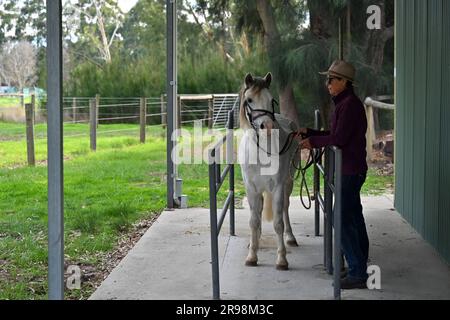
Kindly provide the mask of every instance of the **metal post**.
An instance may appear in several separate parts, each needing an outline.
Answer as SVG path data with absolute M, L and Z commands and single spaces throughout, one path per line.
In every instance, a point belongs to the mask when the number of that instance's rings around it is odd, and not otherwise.
M 96 151 L 96 147 L 97 129 L 97 107 L 96 100 L 91 98 L 90 103 L 90 147 L 92 151 Z
M 141 143 L 145 143 L 146 137 L 146 98 L 140 98 L 140 141 Z
M 318 167 L 314 164 L 314 200 L 315 222 L 315 236 L 319 236 L 320 234 L 320 206 L 319 202 L 320 184 L 320 175 Z M 320 130 L 320 113 L 317 109 L 315 112 L 315 130 Z M 314 161 L 316 161 L 316 157 L 314 155 Z M 320 164 L 320 159 L 319 162 Z
M 343 260 L 342 261 L 341 248 L 341 243 L 342 207 L 341 203 L 342 199 L 342 192 L 341 188 L 342 184 L 342 174 L 341 170 L 342 166 L 342 153 L 340 149 L 335 148 L 335 162 L 334 166 L 335 170 L 335 194 L 334 217 L 334 253 L 333 251 L 334 259 L 334 298 L 340 300 L 341 296 L 340 272 Z
M 209 179 L 210 201 L 210 221 L 211 243 L 211 255 L 212 277 L 213 295 L 213 299 L 217 300 L 220 299 L 220 287 L 219 270 L 218 247 L 218 241 L 217 218 L 217 205 L 216 182 L 216 165 L 215 161 L 216 151 L 215 149 L 211 150 L 209 170 Z
M 26 117 L 26 129 L 27 151 L 27 155 L 28 165 L 31 166 L 35 166 L 35 155 L 34 134 L 34 129 L 33 108 L 33 104 L 27 104 L 25 105 Z
M 62 300 L 64 297 L 64 228 L 63 197 L 63 136 L 62 85 L 62 4 L 61 0 L 46 0 L 47 14 L 47 64 L 48 76 L 47 80 L 48 100 L 47 104 L 48 112 L 48 129 L 47 127 L 48 145 L 48 289 L 48 298 L 52 300 Z
M 227 165 L 230 165 L 229 179 L 230 189 L 229 189 L 232 194 L 232 197 L 230 207 L 230 235 L 235 237 L 235 197 L 234 164 L 234 141 L 233 137 L 234 123 L 234 109 L 229 112 L 228 124 L 227 147 Z
M 333 175 L 332 156 L 331 152 L 327 146 L 325 153 L 325 161 L 326 165 L 325 169 L 326 177 L 325 176 L 326 181 L 324 184 L 324 189 L 325 215 L 324 213 L 325 221 L 324 239 L 325 251 L 324 249 L 325 257 L 325 267 L 328 273 L 332 274 L 332 256 L 333 240 L 332 235 L 333 231 L 332 226 L 333 195 L 329 184 L 332 180 Z
M 177 0 L 166 0 L 167 30 L 167 92 L 167 142 L 167 205 L 168 209 L 174 209 L 174 181 L 176 177 L 175 172 L 175 164 L 172 158 L 172 150 L 174 150 L 176 141 L 172 141 L 172 135 L 174 131 L 175 119 L 175 114 L 177 98 L 177 67 L 176 63 L 177 51 L 176 45 L 177 41 L 177 8 L 176 10 Z

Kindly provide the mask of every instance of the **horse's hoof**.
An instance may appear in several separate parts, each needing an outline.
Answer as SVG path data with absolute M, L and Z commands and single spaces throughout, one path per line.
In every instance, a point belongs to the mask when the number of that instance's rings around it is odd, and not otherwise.
M 276 266 L 276 270 L 283 271 L 287 271 L 289 269 L 287 264 L 285 265 L 281 265 L 277 264 Z
M 294 240 L 287 240 L 287 245 L 291 247 L 297 247 L 299 246 L 296 240 L 297 239 L 292 239 Z
M 257 265 L 257 261 L 245 261 L 245 265 L 251 267 L 256 267 Z

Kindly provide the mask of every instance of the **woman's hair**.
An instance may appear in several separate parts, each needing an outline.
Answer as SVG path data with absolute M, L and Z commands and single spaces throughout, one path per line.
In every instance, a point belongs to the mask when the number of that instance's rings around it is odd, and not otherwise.
M 353 87 L 353 82 L 352 82 L 348 80 L 347 80 L 346 84 L 346 88 L 348 88 L 352 89 Z

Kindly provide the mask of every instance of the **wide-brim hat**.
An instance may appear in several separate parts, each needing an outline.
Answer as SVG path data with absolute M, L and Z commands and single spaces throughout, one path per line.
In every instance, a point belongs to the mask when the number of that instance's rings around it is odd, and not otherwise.
M 353 83 L 355 79 L 355 75 L 356 71 L 353 65 L 342 60 L 337 60 L 332 63 L 332 64 L 328 70 L 328 71 L 323 72 L 319 72 L 319 74 L 326 75 L 328 76 L 326 77 L 336 77 L 345 79 L 352 82 Z

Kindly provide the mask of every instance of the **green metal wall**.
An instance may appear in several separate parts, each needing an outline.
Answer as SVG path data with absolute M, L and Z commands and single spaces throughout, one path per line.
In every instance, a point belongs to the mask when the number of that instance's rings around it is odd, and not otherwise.
M 395 207 L 403 216 L 440 254 L 450 264 L 450 0 L 396 0 L 396 133 L 395 168 L 396 172 L 395 185 Z

